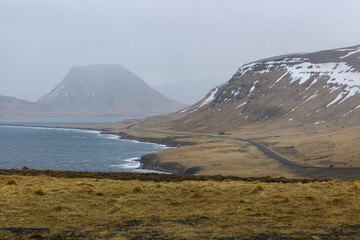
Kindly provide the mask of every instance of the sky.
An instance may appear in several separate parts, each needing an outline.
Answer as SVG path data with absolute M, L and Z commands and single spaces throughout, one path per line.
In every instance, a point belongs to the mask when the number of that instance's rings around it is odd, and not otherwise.
M 30 101 L 35 101 L 55 87 L 65 76 L 73 65 L 81 66 L 92 64 L 120 64 L 130 70 L 152 86 L 178 86 L 182 82 L 185 90 L 198 92 L 202 94 L 222 83 L 228 81 L 241 65 L 264 58 L 290 53 L 310 52 L 360 44 L 360 1 L 356 0 L 166 0 L 0 0 L 0 95 L 11 96 Z

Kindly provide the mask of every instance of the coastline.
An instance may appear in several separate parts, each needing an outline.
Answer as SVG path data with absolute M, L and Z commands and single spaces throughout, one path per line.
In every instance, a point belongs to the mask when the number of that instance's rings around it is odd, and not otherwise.
M 150 153 L 142 156 L 138 161 L 140 162 L 140 166 L 138 169 L 152 170 L 157 171 L 174 174 L 180 174 L 191 175 L 197 173 L 202 169 L 200 167 L 196 167 L 188 168 L 180 163 L 174 162 L 167 162 L 165 163 L 161 162 L 157 154 L 158 153 Z M 106 134 L 119 135 L 122 139 L 135 140 L 141 142 L 160 144 L 173 148 L 178 148 L 185 145 L 190 145 L 194 143 L 182 142 L 178 141 L 172 137 L 161 138 L 145 137 L 136 137 L 128 134 L 124 132 L 116 133 L 103 129 L 99 129 L 102 134 Z
M 121 139 L 124 139 L 132 141 L 136 141 L 144 143 L 151 143 L 165 146 L 171 148 L 179 147 L 186 144 L 177 141 L 170 137 L 165 138 L 161 139 L 153 138 L 148 138 L 136 137 L 122 133 L 117 133 L 104 129 L 100 129 L 95 127 L 87 126 L 51 126 L 41 125 L 19 124 L 0 124 L 0 126 L 5 127 L 13 127 L 36 128 L 59 129 L 64 129 L 86 131 L 95 131 L 100 134 L 117 136 Z M 164 172 L 158 174 L 190 174 L 186 167 L 182 165 L 177 163 L 169 164 L 162 164 L 153 156 L 157 153 L 150 153 L 142 156 L 133 161 L 139 162 L 141 166 L 131 169 L 151 170 L 149 171 Z M 56 170 L 37 170 L 31 169 L 34 171 L 58 171 Z M 194 172 L 194 170 L 190 171 L 190 172 Z M 88 172 L 87 170 L 82 172 Z M 132 171 L 127 171 L 130 173 Z

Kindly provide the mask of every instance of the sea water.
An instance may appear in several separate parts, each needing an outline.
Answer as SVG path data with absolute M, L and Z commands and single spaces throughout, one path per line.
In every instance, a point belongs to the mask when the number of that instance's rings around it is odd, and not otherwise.
M 29 167 L 29 169 L 54 170 L 89 171 L 134 172 L 147 172 L 147 170 L 137 169 L 141 165 L 138 161 L 143 155 L 168 149 L 168 146 L 151 143 L 145 143 L 132 140 L 121 139 L 118 135 L 103 134 L 99 131 L 58 128 L 53 128 L 54 126 L 114 123 L 121 119 L 111 118 L 102 119 L 86 118 L 64 118 L 56 119 L 53 118 L 49 119 L 0 119 L 0 128 L 0 168 L 7 168 L 5 169 Z

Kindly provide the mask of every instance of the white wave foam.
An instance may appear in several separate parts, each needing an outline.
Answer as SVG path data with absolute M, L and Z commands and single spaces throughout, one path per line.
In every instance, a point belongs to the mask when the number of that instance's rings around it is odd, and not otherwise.
M 141 165 L 139 161 L 137 161 L 141 159 L 138 158 L 128 158 L 130 159 L 126 159 L 122 161 L 126 162 L 118 165 L 110 165 L 110 167 L 113 167 L 125 169 L 137 169 Z
M 136 169 L 132 172 L 143 173 L 152 173 L 167 174 L 171 174 L 173 173 L 167 172 L 158 171 L 154 170 L 142 169 Z
M 121 138 L 117 135 L 107 134 L 99 134 L 100 137 L 114 140 L 118 140 Z
M 172 149 L 176 147 L 170 147 L 164 144 L 160 144 L 148 142 L 141 142 L 136 140 L 124 139 L 120 137 L 118 138 L 122 141 L 126 141 L 134 143 L 145 144 L 149 145 L 156 146 L 164 150 L 168 149 Z

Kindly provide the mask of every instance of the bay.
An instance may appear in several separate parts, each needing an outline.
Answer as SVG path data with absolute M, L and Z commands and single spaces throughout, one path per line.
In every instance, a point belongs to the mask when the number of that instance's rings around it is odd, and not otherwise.
M 53 128 L 54 126 L 106 124 L 115 123 L 122 120 L 117 118 L 52 118 L 50 119 L 43 118 L 39 119 L 0 119 L 0 152 L 0 168 L 10 169 L 27 167 L 30 169 L 53 170 L 86 171 L 125 172 L 154 172 L 154 171 L 139 169 L 140 164 L 137 160 L 141 158 L 144 154 L 158 152 L 169 148 L 167 146 L 151 143 L 145 143 L 132 140 L 121 139 L 119 136 L 114 135 L 102 134 L 98 131 L 81 130 L 75 129 Z M 27 125 L 25 126 L 15 126 L 17 125 Z

